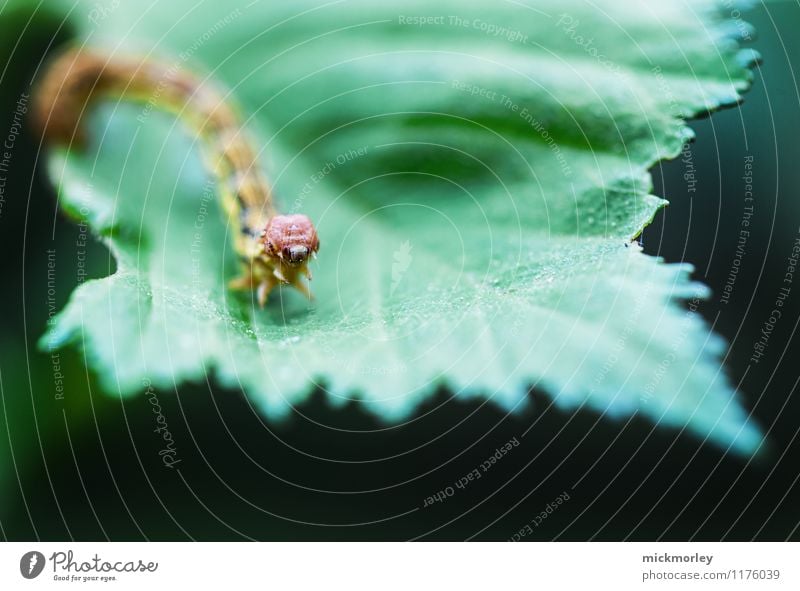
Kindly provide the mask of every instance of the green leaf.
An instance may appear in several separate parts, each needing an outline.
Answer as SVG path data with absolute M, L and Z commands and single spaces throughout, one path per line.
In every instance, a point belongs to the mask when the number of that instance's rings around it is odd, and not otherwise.
M 169 387 L 183 380 L 210 380 L 242 389 L 268 417 L 282 417 L 320 385 L 335 405 L 356 398 L 387 421 L 402 421 L 437 387 L 444 384 L 455 399 L 482 397 L 512 412 L 530 405 L 529 388 L 538 386 L 565 410 L 586 406 L 616 418 L 639 412 L 661 425 L 684 428 L 739 452 L 752 453 L 761 445 L 761 432 L 748 418 L 720 362 L 725 346 L 694 311 L 707 289 L 691 281 L 689 265 L 664 265 L 629 242 L 666 202 L 652 195 L 649 169 L 657 160 L 675 156 L 692 136 L 683 119 L 737 102 L 749 83 L 752 54 L 738 50 L 735 31 L 710 0 L 681 3 L 646 0 L 491 2 L 289 2 L 200 3 L 175 0 L 113 5 L 95 23 L 87 17 L 95 5 L 87 1 L 71 13 L 83 41 L 116 54 L 143 50 L 224 82 L 263 143 L 262 159 L 274 182 L 282 211 L 306 212 L 317 224 L 322 246 L 312 286 L 317 300 L 311 305 L 295 292 L 281 291 L 262 312 L 249 297 L 227 291 L 224 284 L 237 273 L 236 258 L 197 139 L 181 120 L 136 104 L 104 102 L 86 120 L 92 141 L 84 152 L 54 151 L 49 164 L 63 207 L 105 237 L 119 264 L 115 275 L 77 288 L 47 342 L 80 345 L 110 392 L 140 394 L 147 380 Z

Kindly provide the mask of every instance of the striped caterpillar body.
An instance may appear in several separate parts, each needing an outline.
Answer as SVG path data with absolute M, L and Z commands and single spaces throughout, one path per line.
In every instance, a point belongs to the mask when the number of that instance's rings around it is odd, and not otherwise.
M 185 115 L 192 128 L 203 140 L 218 180 L 224 208 L 234 229 L 235 248 L 243 263 L 243 274 L 229 283 L 231 289 L 256 290 L 259 304 L 263 307 L 271 290 L 279 284 L 290 284 L 310 298 L 311 294 L 301 277 L 312 278 L 307 264 L 320 248 L 317 233 L 309 218 L 303 214 L 279 215 L 275 207 L 270 186 L 256 159 L 256 153 L 241 125 L 237 114 L 220 92 L 194 75 L 170 68 L 156 61 L 105 57 L 92 51 L 72 49 L 61 54 L 49 67 L 37 89 L 33 117 L 46 142 L 82 146 L 86 141 L 80 122 L 92 99 L 109 97 L 150 103 Z

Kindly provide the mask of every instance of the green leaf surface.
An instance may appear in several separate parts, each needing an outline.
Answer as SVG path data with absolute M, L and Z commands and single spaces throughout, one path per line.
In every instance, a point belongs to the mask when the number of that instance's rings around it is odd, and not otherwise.
M 119 262 L 116 275 L 77 288 L 46 342 L 80 345 L 110 392 L 141 393 L 145 379 L 169 388 L 183 380 L 210 380 L 242 389 L 268 417 L 282 417 L 319 385 L 335 405 L 356 398 L 387 421 L 401 421 L 441 384 L 457 399 L 480 397 L 515 412 L 529 405 L 532 385 L 546 392 L 560 408 L 588 407 L 615 418 L 641 413 L 659 424 L 688 429 L 725 447 L 751 454 L 762 441 L 720 364 L 725 346 L 693 310 L 708 290 L 691 280 L 689 265 L 665 265 L 629 242 L 666 202 L 653 195 L 648 168 L 660 159 L 676 156 L 691 135 L 684 118 L 736 103 L 749 84 L 752 53 L 740 51 L 734 36 L 739 30 L 712 1 L 631 0 L 495 2 L 299 2 L 294 0 L 229 3 L 159 0 L 148 3 L 111 3 L 100 19 L 94 2 L 79 3 L 70 16 L 83 42 L 113 54 L 148 53 L 225 83 L 257 137 L 283 211 L 306 212 L 317 224 L 322 246 L 314 272 L 312 305 L 295 292 L 281 291 L 260 311 L 251 297 L 226 291 L 226 281 L 237 274 L 236 257 L 197 138 L 181 119 L 132 103 L 101 102 L 88 116 L 90 144 L 84 151 L 55 150 L 48 163 L 64 208 L 102 234 Z

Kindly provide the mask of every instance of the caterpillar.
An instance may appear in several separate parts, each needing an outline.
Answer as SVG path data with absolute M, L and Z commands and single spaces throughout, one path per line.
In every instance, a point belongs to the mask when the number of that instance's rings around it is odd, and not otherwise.
M 119 57 L 109 58 L 96 51 L 73 48 L 62 52 L 47 68 L 36 90 L 33 112 L 36 125 L 45 143 L 85 146 L 86 136 L 80 122 L 90 103 L 97 98 L 113 98 L 143 102 L 184 115 L 193 131 L 201 137 L 219 187 L 223 208 L 233 229 L 234 247 L 241 260 L 242 273 L 227 284 L 233 290 L 256 290 L 258 303 L 263 308 L 271 291 L 280 284 L 289 284 L 311 299 L 311 292 L 301 277 L 312 278 L 308 265 L 311 258 L 315 258 L 321 244 L 310 218 L 302 214 L 281 215 L 277 211 L 266 175 L 259 167 L 252 142 L 242 126 L 235 108 L 224 99 L 224 95 L 215 85 L 204 82 L 196 75 L 154 60 Z

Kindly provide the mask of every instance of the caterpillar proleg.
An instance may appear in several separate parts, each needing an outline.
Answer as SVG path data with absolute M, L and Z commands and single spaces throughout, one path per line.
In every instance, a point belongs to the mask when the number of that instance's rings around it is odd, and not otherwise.
M 34 116 L 43 137 L 48 142 L 82 146 L 85 132 L 80 125 L 82 115 L 94 98 L 108 97 L 145 102 L 186 115 L 189 125 L 202 139 L 218 183 L 224 209 L 234 230 L 234 246 L 242 261 L 242 274 L 228 284 L 233 289 L 256 290 L 259 304 L 263 307 L 271 290 L 279 284 L 290 284 L 310 298 L 311 294 L 301 277 L 311 278 L 309 259 L 316 256 L 320 244 L 317 233 L 310 219 L 302 214 L 282 215 L 277 212 L 267 178 L 259 166 L 255 150 L 234 109 L 214 86 L 196 76 L 152 60 L 111 57 L 87 49 L 69 49 L 51 63 L 37 89 Z

